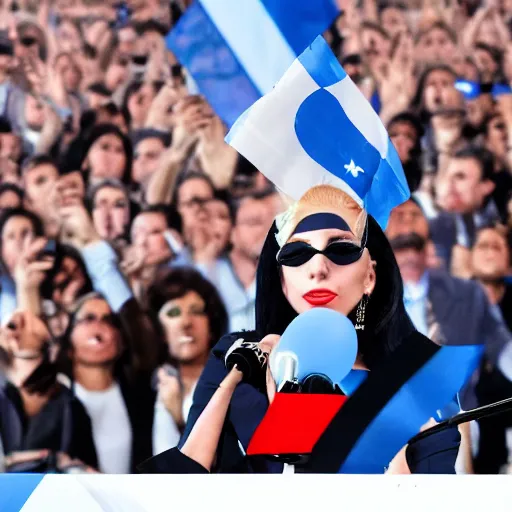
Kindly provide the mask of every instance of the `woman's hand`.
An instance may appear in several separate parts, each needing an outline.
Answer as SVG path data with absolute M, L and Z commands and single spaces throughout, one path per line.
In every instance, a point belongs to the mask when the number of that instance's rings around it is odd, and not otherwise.
M 160 368 L 158 372 L 158 392 L 159 398 L 173 418 L 177 426 L 180 427 L 184 425 L 184 420 L 182 412 L 183 404 L 183 396 L 180 384 L 178 378 L 175 376 L 168 375 L 164 369 Z
M 90 216 L 84 206 L 80 205 L 74 205 L 61 208 L 60 213 L 62 224 L 62 231 L 61 236 L 63 242 L 73 246 L 79 250 L 84 248 L 85 246 L 101 239 L 95 229 Z
M 260 341 L 259 346 L 262 351 L 267 353 L 269 357 L 272 350 L 273 350 L 280 340 L 280 336 L 271 334 L 266 336 Z M 270 369 L 269 363 L 267 366 L 266 379 L 267 397 L 268 395 L 269 404 L 271 404 L 274 398 L 276 391 L 276 385 Z
M 40 253 L 44 250 L 47 240 L 43 238 L 32 240 L 26 237 L 21 254 L 16 264 L 14 271 L 14 278 L 17 288 L 21 288 L 25 290 L 38 290 L 45 278 L 47 272 L 53 267 L 54 261 L 54 257 L 47 255 L 40 258 Z

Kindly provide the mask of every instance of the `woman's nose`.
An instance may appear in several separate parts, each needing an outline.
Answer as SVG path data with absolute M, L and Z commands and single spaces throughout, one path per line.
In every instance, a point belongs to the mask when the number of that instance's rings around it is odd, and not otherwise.
M 329 274 L 329 268 L 328 259 L 324 255 L 320 254 L 316 254 L 308 263 L 308 268 L 309 278 L 314 281 L 321 281 L 327 278 Z

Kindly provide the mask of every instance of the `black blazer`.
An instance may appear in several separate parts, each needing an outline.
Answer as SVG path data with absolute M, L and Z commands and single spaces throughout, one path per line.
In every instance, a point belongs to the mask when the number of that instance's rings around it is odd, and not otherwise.
M 212 472 L 225 473 L 281 473 L 284 465 L 259 456 L 246 457 L 245 452 L 254 432 L 265 414 L 269 404 L 266 393 L 246 383 L 242 383 L 237 386 L 231 402 L 219 445 L 216 462 Z M 419 473 L 453 473 L 460 440 L 457 428 L 435 435 L 415 444 L 414 448 L 407 453 L 410 469 Z M 193 405 L 190 411 L 187 424 L 179 446 L 183 445 L 199 416 L 224 378 L 227 374 L 224 362 L 225 353 L 235 340 L 241 337 L 252 341 L 256 337 L 255 333 L 245 332 L 228 335 L 222 338 L 214 348 L 196 388 Z M 156 456 L 139 466 L 140 471 L 146 473 L 190 473 L 206 472 L 206 470 L 174 448 Z M 414 332 L 412 337 L 425 339 L 421 334 Z

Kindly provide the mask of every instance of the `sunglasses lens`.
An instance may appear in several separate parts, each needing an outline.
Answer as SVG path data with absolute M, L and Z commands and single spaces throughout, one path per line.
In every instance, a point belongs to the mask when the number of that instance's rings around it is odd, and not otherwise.
M 278 263 L 283 266 L 296 267 L 301 266 L 312 258 L 316 252 L 312 247 L 304 242 L 293 242 L 283 246 L 278 255 Z
M 361 256 L 364 249 L 354 244 L 345 242 L 338 242 L 330 244 L 324 251 L 325 256 L 329 258 L 332 262 L 338 265 L 347 265 L 357 261 Z

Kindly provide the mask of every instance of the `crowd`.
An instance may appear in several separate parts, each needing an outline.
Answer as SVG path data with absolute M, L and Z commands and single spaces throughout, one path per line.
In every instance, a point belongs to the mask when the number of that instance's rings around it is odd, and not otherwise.
M 226 128 L 203 96 L 190 93 L 190 77 L 166 48 L 164 37 L 191 2 L 156 0 L 2 0 L 0 11 L 0 266 L 0 471 L 80 470 L 130 474 L 140 462 L 177 444 L 192 403 L 194 390 L 211 349 L 226 332 L 254 329 L 255 279 L 259 255 L 274 218 L 285 206 L 283 199 L 263 175 L 224 142 Z M 512 293 L 508 279 L 511 267 L 512 191 L 512 95 L 505 86 L 512 84 L 512 4 L 506 0 L 428 0 L 406 3 L 340 0 L 342 13 L 324 35 L 345 69 L 382 118 L 401 159 L 413 198 L 392 211 L 387 231 L 404 279 L 406 308 L 417 329 L 440 343 L 485 342 L 485 361 L 460 399 L 464 409 L 512 396 L 512 364 L 506 346 L 512 339 Z M 503 415 L 468 427 L 460 472 L 505 473 L 512 460 L 512 419 Z

